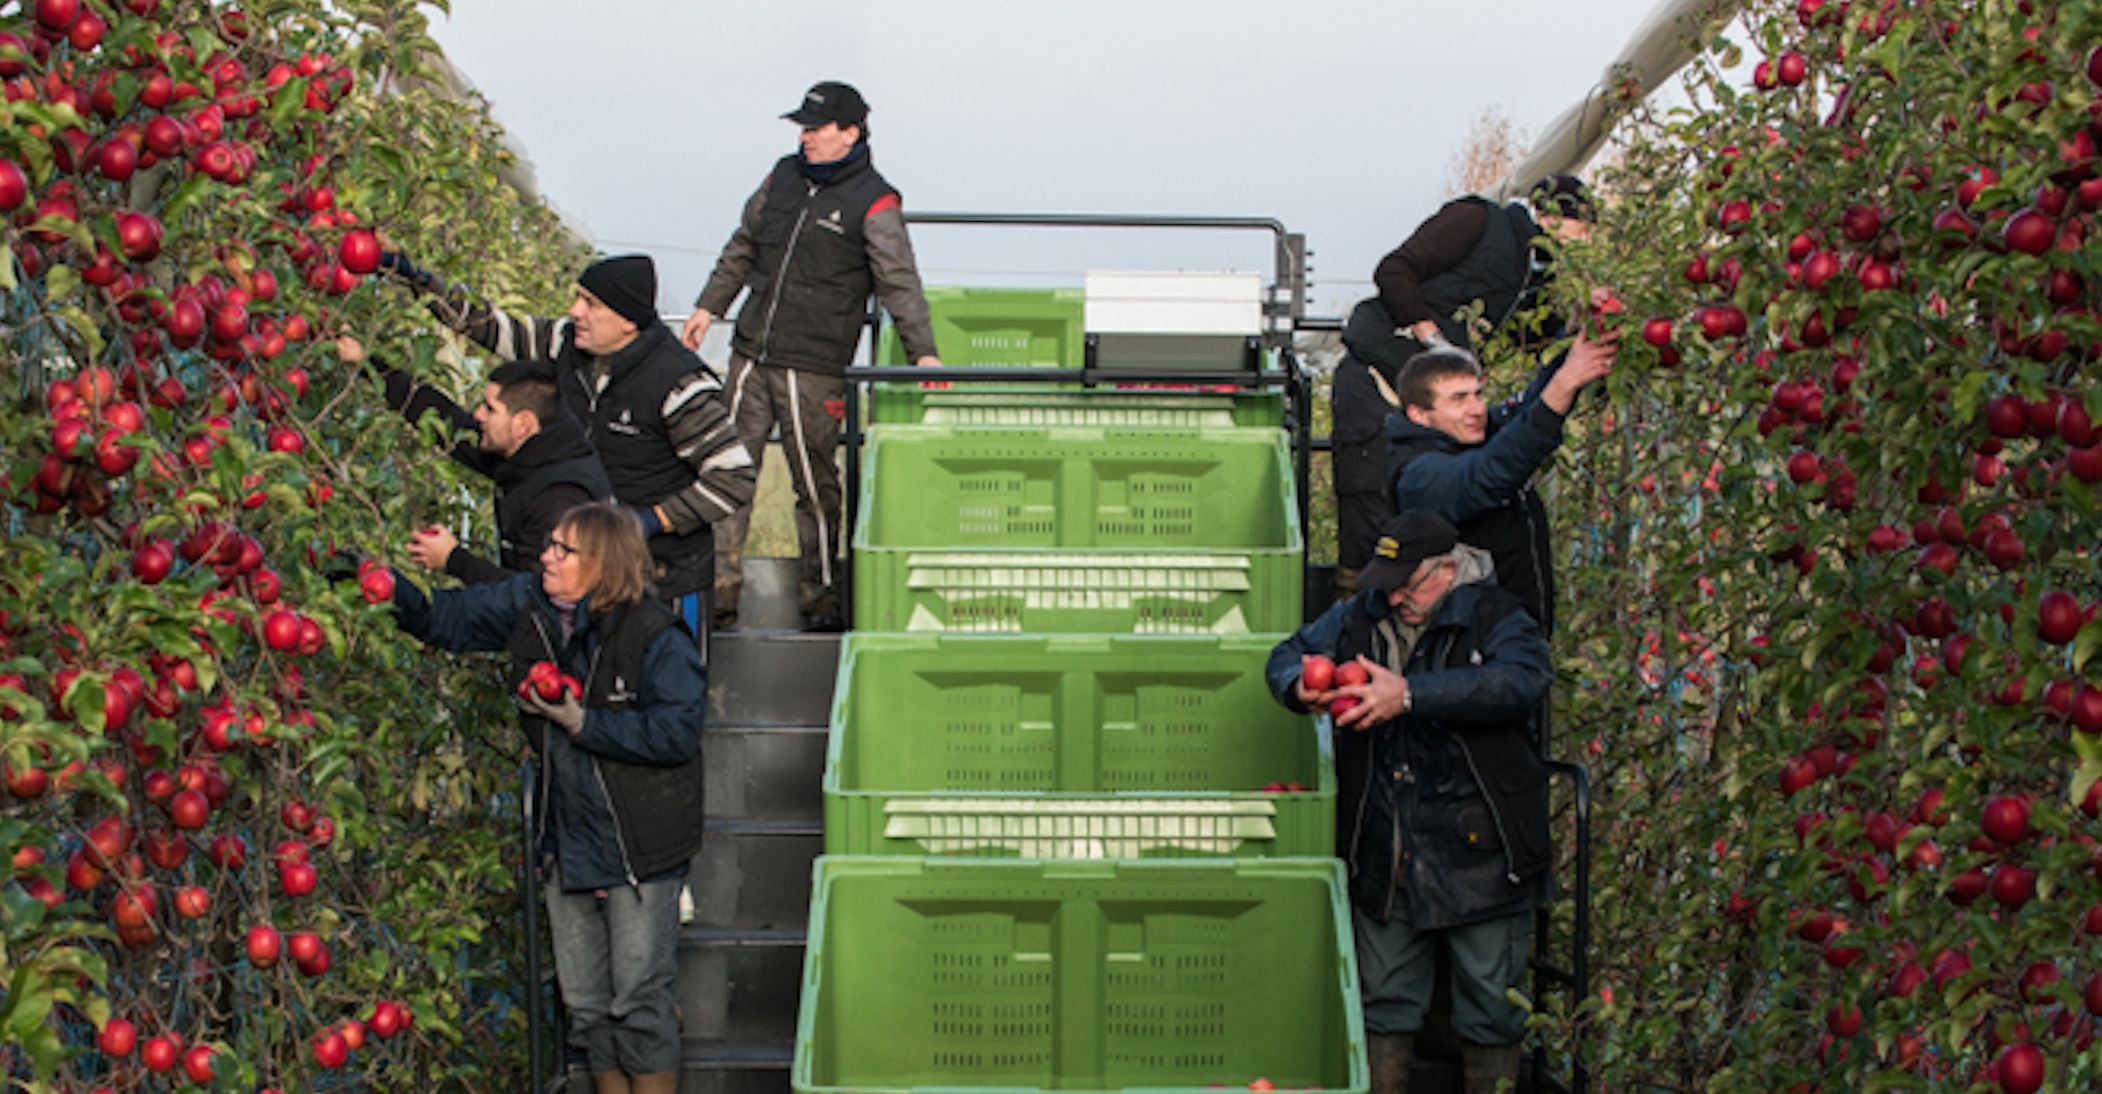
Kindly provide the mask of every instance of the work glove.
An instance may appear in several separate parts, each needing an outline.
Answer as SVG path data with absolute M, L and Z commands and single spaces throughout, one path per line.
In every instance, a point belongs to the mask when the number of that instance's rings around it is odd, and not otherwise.
M 572 738 L 580 733 L 585 721 L 585 709 L 580 698 L 566 693 L 559 702 L 550 702 L 541 698 L 535 693 L 528 690 L 527 694 L 520 695 L 517 701 L 522 710 L 542 717 L 559 726 Z

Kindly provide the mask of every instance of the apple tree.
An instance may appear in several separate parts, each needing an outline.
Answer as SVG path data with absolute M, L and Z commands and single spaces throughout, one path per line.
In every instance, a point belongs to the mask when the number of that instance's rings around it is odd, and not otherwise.
M 2092 1044 L 2102 1013 L 2102 787 L 2097 481 L 2102 481 L 2098 210 L 2102 205 L 2102 6 L 2090 1 L 1795 0 L 1749 4 L 1729 25 L 1708 30 L 1680 95 L 1632 106 L 1619 123 L 1598 236 L 1569 249 L 1559 291 L 1571 305 L 1610 285 L 1623 349 L 1605 404 L 1584 414 L 1556 479 L 1567 603 L 1558 733 L 1598 774 L 1598 992 L 1575 1009 L 1551 1005 L 1543 1023 L 1578 1034 L 1606 1084 L 1718 1090 L 2076 1090 L 2102 1079 Z
M 0 525 L 0 844 L 13 862 L 0 902 L 0 1070 L 25 1090 L 368 1087 L 516 1087 L 524 1001 L 515 921 L 519 743 L 490 665 L 433 660 L 396 634 L 385 606 L 387 571 L 359 560 L 385 554 L 411 527 L 472 512 L 472 496 L 431 444 L 380 405 L 374 383 L 336 363 L 329 335 L 345 327 L 392 346 L 404 366 L 450 376 L 459 359 L 418 330 L 414 303 L 373 285 L 378 230 L 447 256 L 448 270 L 520 307 L 560 306 L 546 272 L 573 269 L 580 257 L 547 208 L 526 204 L 497 180 L 508 156 L 486 111 L 442 94 L 421 5 L 410 0 L 261 0 L 244 6 L 201 0 L 25 0 L 0 15 L 0 328 Z

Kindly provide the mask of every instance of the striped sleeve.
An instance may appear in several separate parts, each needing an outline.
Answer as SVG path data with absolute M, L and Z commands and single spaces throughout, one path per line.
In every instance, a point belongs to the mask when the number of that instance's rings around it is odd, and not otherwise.
M 736 432 L 720 381 L 705 368 L 687 374 L 668 394 L 661 410 L 667 436 L 678 457 L 692 469 L 696 477 L 690 485 L 660 502 L 672 530 L 683 533 L 721 519 L 749 504 L 756 490 L 757 466 Z
M 464 287 L 451 286 L 434 275 L 426 275 L 411 285 L 425 297 L 426 310 L 441 323 L 505 360 L 552 360 L 561 347 L 563 331 L 569 319 L 523 318 L 511 316 L 495 306 L 479 299 Z

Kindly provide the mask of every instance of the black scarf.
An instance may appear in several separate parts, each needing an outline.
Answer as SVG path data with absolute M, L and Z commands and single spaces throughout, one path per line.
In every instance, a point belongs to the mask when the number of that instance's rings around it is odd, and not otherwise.
M 843 169 L 868 155 L 868 147 L 866 141 L 858 141 L 847 155 L 836 161 L 822 164 L 814 164 L 809 161 L 805 153 L 799 150 L 797 156 L 799 169 L 806 179 L 820 186 L 828 184 Z

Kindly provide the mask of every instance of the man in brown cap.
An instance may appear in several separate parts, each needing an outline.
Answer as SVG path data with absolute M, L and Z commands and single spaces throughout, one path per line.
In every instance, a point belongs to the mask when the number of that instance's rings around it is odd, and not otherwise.
M 1549 896 L 1551 864 L 1546 773 L 1528 722 L 1553 677 L 1550 651 L 1539 625 L 1515 597 L 1497 586 L 1487 553 L 1460 543 L 1454 525 L 1434 513 L 1409 509 L 1383 523 L 1354 595 L 1274 648 L 1266 678 L 1278 702 L 1295 711 L 1328 710 L 1332 714 L 1338 784 L 1338 854 L 1347 864 L 1373 1094 L 1405 1094 L 1414 1042 L 1432 1000 L 1438 951 L 1450 956 L 1454 1028 L 1460 1033 L 1467 1094 L 1487 1094 L 1518 1075 L 1526 1013 L 1506 998 L 1525 983 L 1533 910 Z

